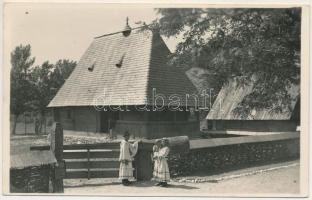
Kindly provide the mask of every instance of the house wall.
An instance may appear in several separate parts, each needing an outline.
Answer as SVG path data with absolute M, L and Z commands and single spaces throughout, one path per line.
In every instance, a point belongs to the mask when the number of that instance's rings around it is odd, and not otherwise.
M 176 121 L 174 121 L 174 118 L 170 119 L 164 119 L 161 114 L 158 121 L 151 121 L 150 117 L 151 113 L 146 112 L 134 111 L 129 111 L 125 112 L 120 112 L 118 121 L 117 119 L 113 130 L 113 135 L 116 137 L 123 135 L 124 131 L 129 131 L 134 137 L 147 138 L 156 138 L 172 136 L 183 135 L 187 135 L 191 137 L 198 136 L 199 134 L 199 121 L 189 120 L 189 121 L 185 118 L 186 114 L 185 112 L 177 112 L 175 117 Z M 89 135 L 99 133 L 100 135 L 100 112 L 96 111 L 93 107 L 76 107 L 74 108 L 57 108 L 58 112 L 58 117 L 63 127 L 65 134 L 71 133 L 69 134 Z
M 80 108 L 75 108 L 74 111 L 74 115 L 73 113 L 75 125 L 75 130 L 77 130 L 87 132 L 97 132 L 98 128 L 97 123 L 97 118 L 98 114 L 96 110 L 92 107 L 84 107 Z
M 58 115 L 60 116 L 58 116 L 60 123 L 61 123 L 64 130 L 74 130 L 74 120 L 73 118 L 68 116 L 68 112 L 72 112 L 72 109 L 70 108 L 66 108 L 62 109 L 58 109 Z M 57 119 L 56 121 L 58 121 Z
M 133 121 L 143 121 L 147 120 L 146 117 L 146 112 L 134 111 L 126 111 L 122 112 L 119 112 L 119 118 L 120 120 Z
M 137 137 L 149 139 L 159 138 L 166 137 L 182 135 L 186 135 L 190 137 L 195 137 L 199 136 L 199 121 L 178 121 L 174 122 L 160 121 L 153 121 L 155 122 L 147 121 L 133 121 L 117 120 L 115 128 L 113 130 L 113 134 L 118 137 L 118 135 L 122 135 L 125 131 L 129 131 L 132 136 Z
M 287 131 L 296 131 L 296 127 L 297 125 L 295 121 L 287 120 L 215 120 L 215 126 L 215 130 L 228 130 L 255 131 L 278 132 Z M 213 120 L 209 120 L 208 122 L 209 128 L 210 128 L 214 129 L 213 125 Z
M 116 124 L 113 130 L 113 134 L 118 137 L 118 135 L 122 135 L 125 131 L 129 131 L 132 136 L 137 137 L 150 139 L 157 138 L 182 135 L 187 135 L 191 137 L 195 137 L 199 135 L 199 121 L 195 119 L 190 117 L 189 113 L 185 111 L 176 111 L 178 112 L 166 111 L 156 112 L 152 111 L 148 112 L 136 111 L 129 112 L 120 112 L 120 119 L 116 121 Z
M 54 111 L 54 115 L 59 115 L 53 119 L 56 121 L 58 121 L 62 124 L 64 131 L 65 129 L 65 133 L 73 133 L 77 132 L 86 133 L 94 133 L 98 132 L 99 128 L 99 114 L 94 108 L 90 107 L 68 107 L 64 108 L 56 108 Z

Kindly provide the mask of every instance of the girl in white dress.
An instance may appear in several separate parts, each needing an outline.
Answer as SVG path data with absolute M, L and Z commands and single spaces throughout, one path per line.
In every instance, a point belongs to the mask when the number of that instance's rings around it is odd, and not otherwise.
M 120 148 L 120 154 L 119 158 L 120 164 L 119 175 L 119 179 L 123 180 L 122 181 L 122 184 L 126 186 L 130 184 L 129 178 L 133 178 L 133 172 L 132 161 L 135 159 L 133 159 L 137 152 L 138 148 L 138 141 L 133 144 L 129 143 L 128 141 L 130 137 L 130 136 L 129 132 L 126 131 L 124 135 L 124 140 L 121 141 Z
M 157 175 L 158 177 L 158 172 L 159 162 L 158 153 L 161 147 L 161 141 L 162 140 L 158 139 L 155 141 L 155 145 L 153 146 L 153 150 L 152 159 L 154 162 L 153 175 L 153 179 L 157 181 L 158 180 Z
M 167 186 L 167 182 L 170 181 L 170 176 L 169 169 L 167 161 L 170 150 L 169 147 L 169 140 L 165 138 L 163 138 L 162 141 L 162 147 L 157 154 L 157 156 L 159 160 L 158 163 L 159 161 L 157 172 L 157 180 L 159 181 L 158 185 L 165 187 Z

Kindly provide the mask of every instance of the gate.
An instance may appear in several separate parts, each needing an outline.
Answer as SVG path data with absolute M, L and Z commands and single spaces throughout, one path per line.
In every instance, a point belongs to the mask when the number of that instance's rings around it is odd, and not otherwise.
M 55 121 L 51 132 L 50 145 L 36 146 L 31 146 L 30 150 L 48 151 L 52 152 L 57 162 L 57 164 L 53 166 L 53 169 L 46 174 L 52 174 L 53 192 L 64 192 L 63 178 L 69 179 L 94 178 L 118 178 L 119 172 L 119 162 L 118 160 L 120 152 L 119 148 L 120 146 L 120 142 L 99 143 L 93 144 L 81 144 L 63 145 L 63 130 L 61 124 Z M 136 168 L 136 160 L 133 164 L 134 176 L 137 180 L 138 174 Z
M 65 178 L 71 179 L 76 178 L 88 178 L 86 179 L 95 178 L 109 178 L 118 177 L 119 169 L 119 163 L 118 159 L 119 155 L 119 143 L 103 143 L 99 144 L 82 144 L 68 145 L 64 145 L 63 156 L 64 161 L 65 159 L 65 167 L 66 169 Z
M 65 162 L 65 179 L 76 179 L 85 178 L 89 179 L 94 178 L 118 178 L 119 172 L 119 157 L 120 149 L 119 151 L 120 143 L 118 142 L 113 142 L 109 143 L 85 144 L 63 145 L 63 159 Z M 34 150 L 50 150 L 50 146 L 46 145 L 47 146 L 33 146 L 29 149 Z M 136 165 L 135 160 L 133 163 L 134 177 L 137 178 L 137 172 L 135 167 Z

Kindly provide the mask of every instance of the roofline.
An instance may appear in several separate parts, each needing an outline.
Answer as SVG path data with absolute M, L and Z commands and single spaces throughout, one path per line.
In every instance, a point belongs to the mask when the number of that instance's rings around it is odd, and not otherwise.
M 102 35 L 94 37 L 94 39 L 96 39 L 108 36 L 118 34 L 118 33 L 122 33 L 124 31 L 117 31 L 119 32 L 115 32 Z M 152 24 L 148 24 L 150 25 L 145 25 L 133 28 L 129 29 L 131 30 L 134 30 L 149 26 Z

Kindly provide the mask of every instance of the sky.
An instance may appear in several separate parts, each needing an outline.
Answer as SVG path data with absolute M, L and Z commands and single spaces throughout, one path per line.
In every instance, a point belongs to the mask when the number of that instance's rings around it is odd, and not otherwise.
M 116 32 L 122 30 L 126 23 L 126 17 L 129 17 L 129 25 L 133 28 L 139 26 L 134 22 L 143 21 L 149 23 L 158 16 L 152 7 L 146 7 L 135 5 L 91 4 L 51 4 L 9 3 L 4 6 L 4 21 L 5 65 L 10 65 L 10 54 L 16 46 L 30 44 L 32 48 L 32 56 L 36 57 L 35 65 L 39 65 L 46 61 L 53 63 L 60 59 L 70 59 L 78 61 L 84 52 L 91 43 L 94 37 L 109 33 Z M 170 51 L 174 51 L 177 41 L 175 38 L 164 39 Z

